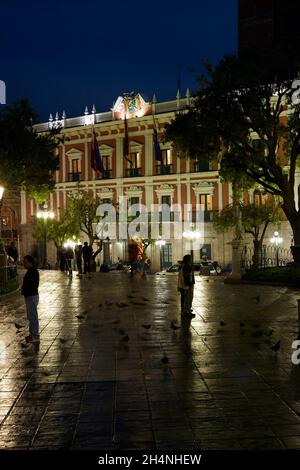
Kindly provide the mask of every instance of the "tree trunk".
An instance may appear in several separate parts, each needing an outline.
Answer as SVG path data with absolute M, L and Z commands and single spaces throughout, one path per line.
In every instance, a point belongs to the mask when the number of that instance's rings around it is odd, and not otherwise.
M 262 242 L 263 241 L 256 239 L 253 240 L 254 248 L 254 252 L 252 260 L 254 269 L 255 268 L 257 268 L 261 267 L 262 253 Z

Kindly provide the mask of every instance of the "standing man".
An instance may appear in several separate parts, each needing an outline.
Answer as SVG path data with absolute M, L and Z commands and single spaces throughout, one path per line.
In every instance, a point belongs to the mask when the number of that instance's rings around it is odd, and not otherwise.
M 72 276 L 72 267 L 74 256 L 73 248 L 70 246 L 68 246 L 66 252 L 66 264 L 68 273 L 71 278 Z
M 37 308 L 39 300 L 39 295 L 38 291 L 39 285 L 39 274 L 38 270 L 34 267 L 34 260 L 32 256 L 28 255 L 24 257 L 24 266 L 27 271 L 24 277 L 21 292 L 25 299 L 26 308 L 27 314 L 27 318 L 29 322 L 29 335 L 25 338 L 27 343 L 34 343 L 39 342 L 40 338 L 39 333 L 39 326 L 38 313 Z
M 190 318 L 194 318 L 196 316 L 191 312 L 192 306 L 195 280 L 194 275 L 192 264 L 192 259 L 191 255 L 185 255 L 183 258 L 182 268 L 182 272 L 185 292 L 183 304 L 183 316 Z
M 83 259 L 84 263 L 84 274 L 90 273 L 91 269 L 91 265 L 92 249 L 88 244 L 87 242 L 84 242 L 84 246 L 82 250 Z
M 77 265 L 78 272 L 77 276 L 81 276 L 82 274 L 82 252 L 83 250 L 82 245 L 83 244 L 79 243 L 75 246 L 76 266 Z

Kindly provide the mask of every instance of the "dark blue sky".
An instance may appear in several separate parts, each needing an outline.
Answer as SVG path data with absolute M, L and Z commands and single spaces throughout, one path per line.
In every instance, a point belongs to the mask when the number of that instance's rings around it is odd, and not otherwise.
M 150 101 L 155 91 L 158 101 L 175 98 L 180 69 L 182 90 L 189 86 L 191 90 L 195 89 L 195 75 L 188 70 L 192 67 L 199 67 L 201 62 L 207 59 L 214 63 L 225 53 L 237 52 L 237 0 L 147 0 L 60 0 L 10 0 L 6 2 L 0 0 L 0 78 L 6 82 L 8 104 L 27 95 L 42 120 L 48 119 L 49 113 L 66 110 L 67 116 L 82 115 L 85 105 L 96 104 L 97 113 L 108 110 L 116 98 L 125 91 L 141 91 Z

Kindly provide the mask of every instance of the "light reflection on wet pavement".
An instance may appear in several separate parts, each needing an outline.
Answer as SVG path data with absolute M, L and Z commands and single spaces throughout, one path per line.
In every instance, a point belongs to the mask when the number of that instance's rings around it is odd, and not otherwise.
M 0 299 L 0 449 L 159 449 L 300 449 L 300 367 L 291 363 L 292 341 L 297 339 L 297 292 L 277 287 L 224 285 L 221 278 L 197 278 L 194 305 L 196 316 L 192 321 L 180 319 L 176 276 L 150 276 L 145 280 L 133 281 L 124 274 L 93 274 L 92 279 L 68 279 L 62 272 L 50 271 L 41 273 L 40 303 L 39 307 L 41 334 L 40 349 L 33 346 L 22 347 L 27 328 L 17 329 L 15 323 L 26 327 L 24 302 L 19 293 Z M 276 354 L 269 348 L 281 339 L 281 350 Z M 172 319 L 180 328 L 174 331 L 170 326 Z

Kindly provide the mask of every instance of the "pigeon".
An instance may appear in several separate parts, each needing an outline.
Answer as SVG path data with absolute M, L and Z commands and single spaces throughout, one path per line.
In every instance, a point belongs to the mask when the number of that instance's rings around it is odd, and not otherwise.
M 280 350 L 281 345 L 281 341 L 278 341 L 275 345 L 270 348 L 270 349 L 276 353 Z
M 102 303 L 98 304 L 98 307 L 101 308 L 102 308 Z
M 162 359 L 161 358 L 161 362 L 164 364 L 167 364 L 169 361 L 168 357 L 165 355 L 164 355 Z
M 151 324 L 142 324 L 142 327 L 147 330 L 149 330 L 151 328 Z
M 24 328 L 23 327 L 23 326 L 17 323 L 15 323 L 15 327 L 18 329 Z
M 67 342 L 67 339 L 63 338 L 59 338 L 59 341 L 63 344 Z
M 226 326 L 226 323 L 222 321 L 220 321 L 220 325 L 222 326 Z
M 123 308 L 128 306 L 128 304 L 122 302 L 118 302 L 117 305 L 119 308 Z
M 81 319 L 85 318 L 84 317 L 83 315 L 76 315 L 76 318 Z
M 173 330 L 175 331 L 181 328 L 180 326 L 179 328 L 179 326 L 175 324 L 175 320 L 172 320 L 170 325 Z
M 207 341 L 207 338 L 205 336 L 204 341 Z
M 255 296 L 255 299 L 257 303 L 257 305 L 260 301 L 260 296 L 259 294 L 256 298 Z
M 143 297 L 143 299 L 146 303 L 147 302 L 150 300 L 147 298 Z
M 245 324 L 244 323 L 240 323 L 240 327 L 245 327 Z
M 126 334 L 122 339 L 121 341 L 126 342 L 128 342 L 130 339 L 128 334 Z

